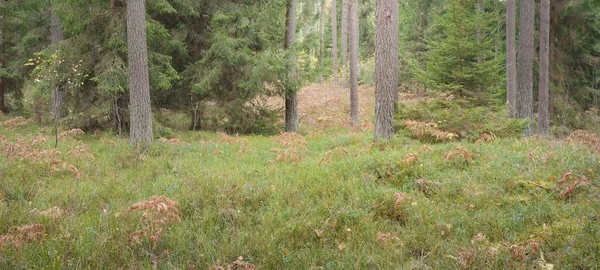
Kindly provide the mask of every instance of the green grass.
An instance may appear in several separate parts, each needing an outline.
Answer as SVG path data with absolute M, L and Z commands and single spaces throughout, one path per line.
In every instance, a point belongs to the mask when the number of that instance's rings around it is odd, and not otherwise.
M 600 263 L 600 166 L 598 153 L 579 144 L 539 139 L 527 140 L 506 139 L 480 144 L 464 142 L 428 145 L 429 151 L 419 141 L 397 136 L 389 145 L 372 144 L 372 133 L 336 133 L 306 137 L 306 148 L 298 147 L 299 161 L 277 160 L 277 149 L 285 148 L 274 137 L 252 136 L 227 142 L 215 133 L 181 133 L 177 134 L 185 144 L 177 145 L 155 142 L 147 155 L 139 155 L 129 149 L 127 141 L 105 134 L 76 136 L 59 143 L 60 160 L 77 168 L 82 175 L 79 179 L 69 171 L 51 172 L 51 158 L 36 162 L 14 158 L 3 147 L 0 159 L 0 235 L 10 234 L 10 227 L 38 223 L 46 227 L 44 239 L 15 247 L 9 243 L 3 246 L 0 255 L 0 269 L 152 268 L 153 262 L 161 269 L 205 269 L 217 265 L 225 266 L 241 257 L 261 269 L 448 269 L 461 268 L 484 269 L 531 269 L 541 257 L 534 245 L 540 242 L 545 261 L 559 269 L 596 269 Z M 130 234 L 143 226 L 141 213 L 128 210 L 132 204 L 149 199 L 152 195 L 163 195 L 180 203 L 181 222 L 172 223 L 154 246 L 147 238 L 137 245 L 129 241 Z M 28 143 L 36 133 L 49 136 L 37 149 L 52 149 L 52 132 L 30 125 L 14 128 L 0 127 L 0 134 L 12 143 L 18 138 Z M 557 182 L 568 169 L 575 175 L 584 175 L 593 183 L 579 189 L 569 198 L 560 198 Z M 472 156 L 469 162 L 460 157 L 447 162 L 444 155 L 460 146 L 466 148 Z M 90 147 L 94 156 L 69 154 L 69 150 L 84 144 Z M 50 218 L 38 212 L 57 206 L 63 213 Z M 395 207 L 397 192 L 410 196 L 410 201 Z M 391 233 L 395 238 L 385 242 L 377 240 L 378 233 Z M 418 162 L 404 163 L 404 159 L 412 153 L 418 154 Z M 482 242 L 473 239 L 479 232 L 487 237 Z M 519 255 L 518 246 L 525 247 L 525 253 Z

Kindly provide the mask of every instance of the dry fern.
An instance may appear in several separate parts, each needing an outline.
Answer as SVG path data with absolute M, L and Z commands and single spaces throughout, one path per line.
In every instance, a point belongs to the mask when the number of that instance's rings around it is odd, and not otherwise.
M 136 203 L 131 206 L 129 210 L 133 212 L 142 212 L 140 223 L 143 229 L 131 233 L 129 239 L 132 244 L 140 244 L 143 238 L 148 239 L 152 244 L 155 247 L 159 240 L 165 235 L 166 231 L 171 224 L 181 222 L 181 218 L 179 214 L 179 210 L 180 204 L 164 196 L 153 196 L 148 200 Z

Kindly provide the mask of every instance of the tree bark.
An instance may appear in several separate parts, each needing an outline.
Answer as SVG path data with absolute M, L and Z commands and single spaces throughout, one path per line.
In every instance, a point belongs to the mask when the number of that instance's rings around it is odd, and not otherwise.
M 529 136 L 533 134 L 533 128 L 531 123 L 533 123 L 533 60 L 535 52 L 534 44 L 535 16 L 535 9 L 536 5 L 534 0 L 521 0 L 520 14 L 519 19 L 519 39 L 517 73 L 518 74 L 517 83 L 516 110 L 518 118 L 527 118 L 531 120 L 531 122 L 526 128 L 524 134 L 525 136 Z
M 6 39 L 7 33 L 7 15 L 6 8 L 6 2 L 3 9 L 2 18 L 2 49 L 0 63 L 0 69 L 4 67 L 6 59 L 6 49 L 7 37 Z M 5 97 L 6 91 L 6 83 L 4 77 L 0 77 L 0 111 L 4 113 L 9 113 L 9 109 L 6 105 Z
M 323 71 L 324 63 L 325 51 L 324 47 L 325 27 L 325 0 L 321 0 L 320 22 L 320 34 L 319 55 L 319 66 L 320 72 L 319 79 L 319 83 L 323 83 L 324 79 Z
M 397 0 L 378 0 L 376 4 L 376 56 L 376 103 L 375 114 L 376 120 L 374 140 L 384 140 L 389 141 L 394 133 L 394 103 L 396 99 L 394 95 L 395 93 L 397 98 L 398 78 L 398 70 L 399 66 L 398 62 L 399 52 L 398 44 L 399 26 L 399 20 L 398 15 L 399 9 Z
M 510 117 L 516 117 L 516 103 L 517 81 L 516 47 L 516 0 L 507 0 L 506 7 L 506 61 L 507 87 L 506 85 L 507 99 Z
M 540 56 L 539 90 L 538 113 L 538 131 L 540 135 L 548 136 L 550 132 L 549 115 L 549 59 L 550 15 L 550 0 L 541 0 L 540 13 L 541 18 L 540 21 Z
M 297 90 L 295 86 L 296 76 L 296 56 L 292 53 L 290 54 L 288 74 L 291 84 L 293 89 L 286 89 L 285 98 L 285 132 L 298 132 L 299 121 L 298 114 Z M 290 50 L 293 46 L 295 42 L 296 30 L 296 0 L 288 0 L 287 4 L 286 25 L 285 48 L 286 50 Z
M 53 90 L 52 105 L 52 119 L 57 120 L 61 119 L 66 116 L 67 112 L 65 106 L 65 100 L 67 97 L 67 90 L 64 82 L 57 82 L 56 87 L 55 85 Z M 52 3 L 51 20 L 51 44 L 55 44 L 64 39 L 64 35 L 61 28 L 61 24 L 60 20 L 54 11 L 54 6 Z
M 348 28 L 349 22 L 349 5 L 350 1 L 355 1 L 353 0 L 342 0 L 342 4 L 341 27 L 341 50 L 342 64 L 341 66 L 342 70 L 347 71 L 348 65 L 348 47 L 349 35 L 348 31 L 349 27 Z
M 130 144 L 141 149 L 146 149 L 151 143 L 153 138 L 151 105 L 150 98 L 147 49 L 147 41 L 145 21 L 146 14 L 145 9 L 145 0 L 127 0 L 127 27 L 128 49 L 129 74 L 130 106 Z
M 484 0 L 479 0 L 477 7 L 478 7 L 478 11 L 481 15 L 482 16 L 485 11 L 485 7 Z M 480 43 L 483 43 L 484 38 L 485 34 L 482 29 L 478 30 L 478 38 Z M 479 64 L 483 63 L 483 59 L 484 60 L 482 56 L 478 56 L 477 59 L 477 63 Z M 483 28 L 485 26 L 483 25 L 479 26 Z
M 359 38 L 358 13 L 358 0 L 350 0 L 349 19 L 349 25 L 350 31 L 349 35 L 350 59 L 350 74 L 351 110 L 352 126 L 358 125 L 359 119 L 358 91 L 358 71 Z
M 337 83 L 338 63 L 338 53 L 337 30 L 337 0 L 332 0 L 331 14 L 332 36 L 332 58 L 333 73 L 332 75 L 334 84 L 335 83 Z

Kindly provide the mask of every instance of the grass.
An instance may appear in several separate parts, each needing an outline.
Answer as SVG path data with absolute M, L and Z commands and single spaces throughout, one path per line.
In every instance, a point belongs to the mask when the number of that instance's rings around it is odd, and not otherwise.
M 178 132 L 177 139 L 156 141 L 145 156 L 129 150 L 128 142 L 109 134 L 65 134 L 59 145 L 59 153 L 50 152 L 54 144 L 51 130 L 27 122 L 5 123 L 6 117 L 0 119 L 0 171 L 0 269 L 142 269 L 156 267 L 160 269 L 204 269 L 233 266 L 243 269 L 478 269 L 552 269 L 596 269 L 600 263 L 600 166 L 595 135 L 589 134 L 568 140 L 526 139 L 499 139 L 484 143 L 457 142 L 429 145 L 400 135 L 389 144 L 373 144 L 371 131 L 350 132 L 337 129 L 300 136 L 233 136 L 204 132 Z

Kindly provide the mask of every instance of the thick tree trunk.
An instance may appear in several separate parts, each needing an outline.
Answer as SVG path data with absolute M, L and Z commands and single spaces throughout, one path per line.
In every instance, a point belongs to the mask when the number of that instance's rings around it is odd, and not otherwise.
M 57 85 L 55 85 L 53 91 L 52 106 L 51 111 L 53 120 L 58 120 L 66 116 L 67 112 L 65 105 L 65 101 L 67 97 L 67 90 L 64 82 L 57 82 Z M 61 29 L 61 24 L 60 20 L 54 11 L 54 5 L 52 5 L 51 18 L 51 44 L 54 44 L 64 39 L 63 33 Z
M 147 148 L 153 139 L 151 106 L 149 84 L 147 48 L 147 40 L 145 22 L 145 18 L 146 14 L 145 9 L 145 0 L 127 0 L 127 28 L 128 50 L 129 74 L 130 106 L 130 143 L 134 146 L 143 149 Z
M 338 63 L 338 58 L 337 25 L 337 0 L 332 0 L 331 14 L 332 36 L 332 58 L 333 73 L 332 75 L 334 84 L 335 83 L 337 83 Z
M 285 98 L 285 132 L 297 132 L 299 124 L 298 112 L 297 91 L 294 86 L 294 89 L 286 89 Z M 285 50 L 288 50 L 292 48 L 295 42 L 296 30 L 296 0 L 288 0 L 287 4 L 286 25 Z M 292 81 L 296 81 L 296 55 L 290 54 L 288 75 Z M 295 86 L 295 83 L 291 84 Z
M 517 81 L 516 47 L 516 0 L 507 0 L 506 7 L 506 64 L 507 84 L 506 88 L 507 94 L 507 100 L 510 117 L 516 117 L 516 103 Z
M 516 116 L 519 118 L 529 118 L 533 124 L 533 61 L 535 52 L 534 43 L 535 17 L 535 9 L 536 5 L 534 0 L 521 0 L 520 14 L 519 19 L 519 38 L 517 74 L 518 74 L 517 82 L 516 109 Z M 532 124 L 527 126 L 524 136 L 529 136 L 533 134 L 533 129 Z
M 359 119 L 358 90 L 358 72 L 359 64 L 358 59 L 359 55 L 359 37 L 358 14 L 358 0 L 350 0 L 349 18 L 350 34 L 349 32 L 350 62 L 350 74 L 351 110 L 352 126 L 358 125 Z
M 394 133 L 394 102 L 396 101 L 398 84 L 398 61 L 399 53 L 398 46 L 399 24 L 398 11 L 398 0 L 378 0 L 376 4 L 376 59 L 376 102 L 375 115 L 376 119 L 375 132 L 375 140 L 383 139 L 389 141 Z
M 349 36 L 348 30 L 349 20 L 349 6 L 350 2 L 355 0 L 342 0 L 342 4 L 341 27 L 341 51 L 342 63 L 341 68 L 346 72 L 348 68 L 348 52 L 349 48 L 348 44 Z
M 540 135 L 546 136 L 550 134 L 549 115 L 549 59 L 550 15 L 550 0 L 541 0 L 540 12 L 541 16 L 540 23 L 540 50 L 539 91 L 538 114 L 538 131 Z

